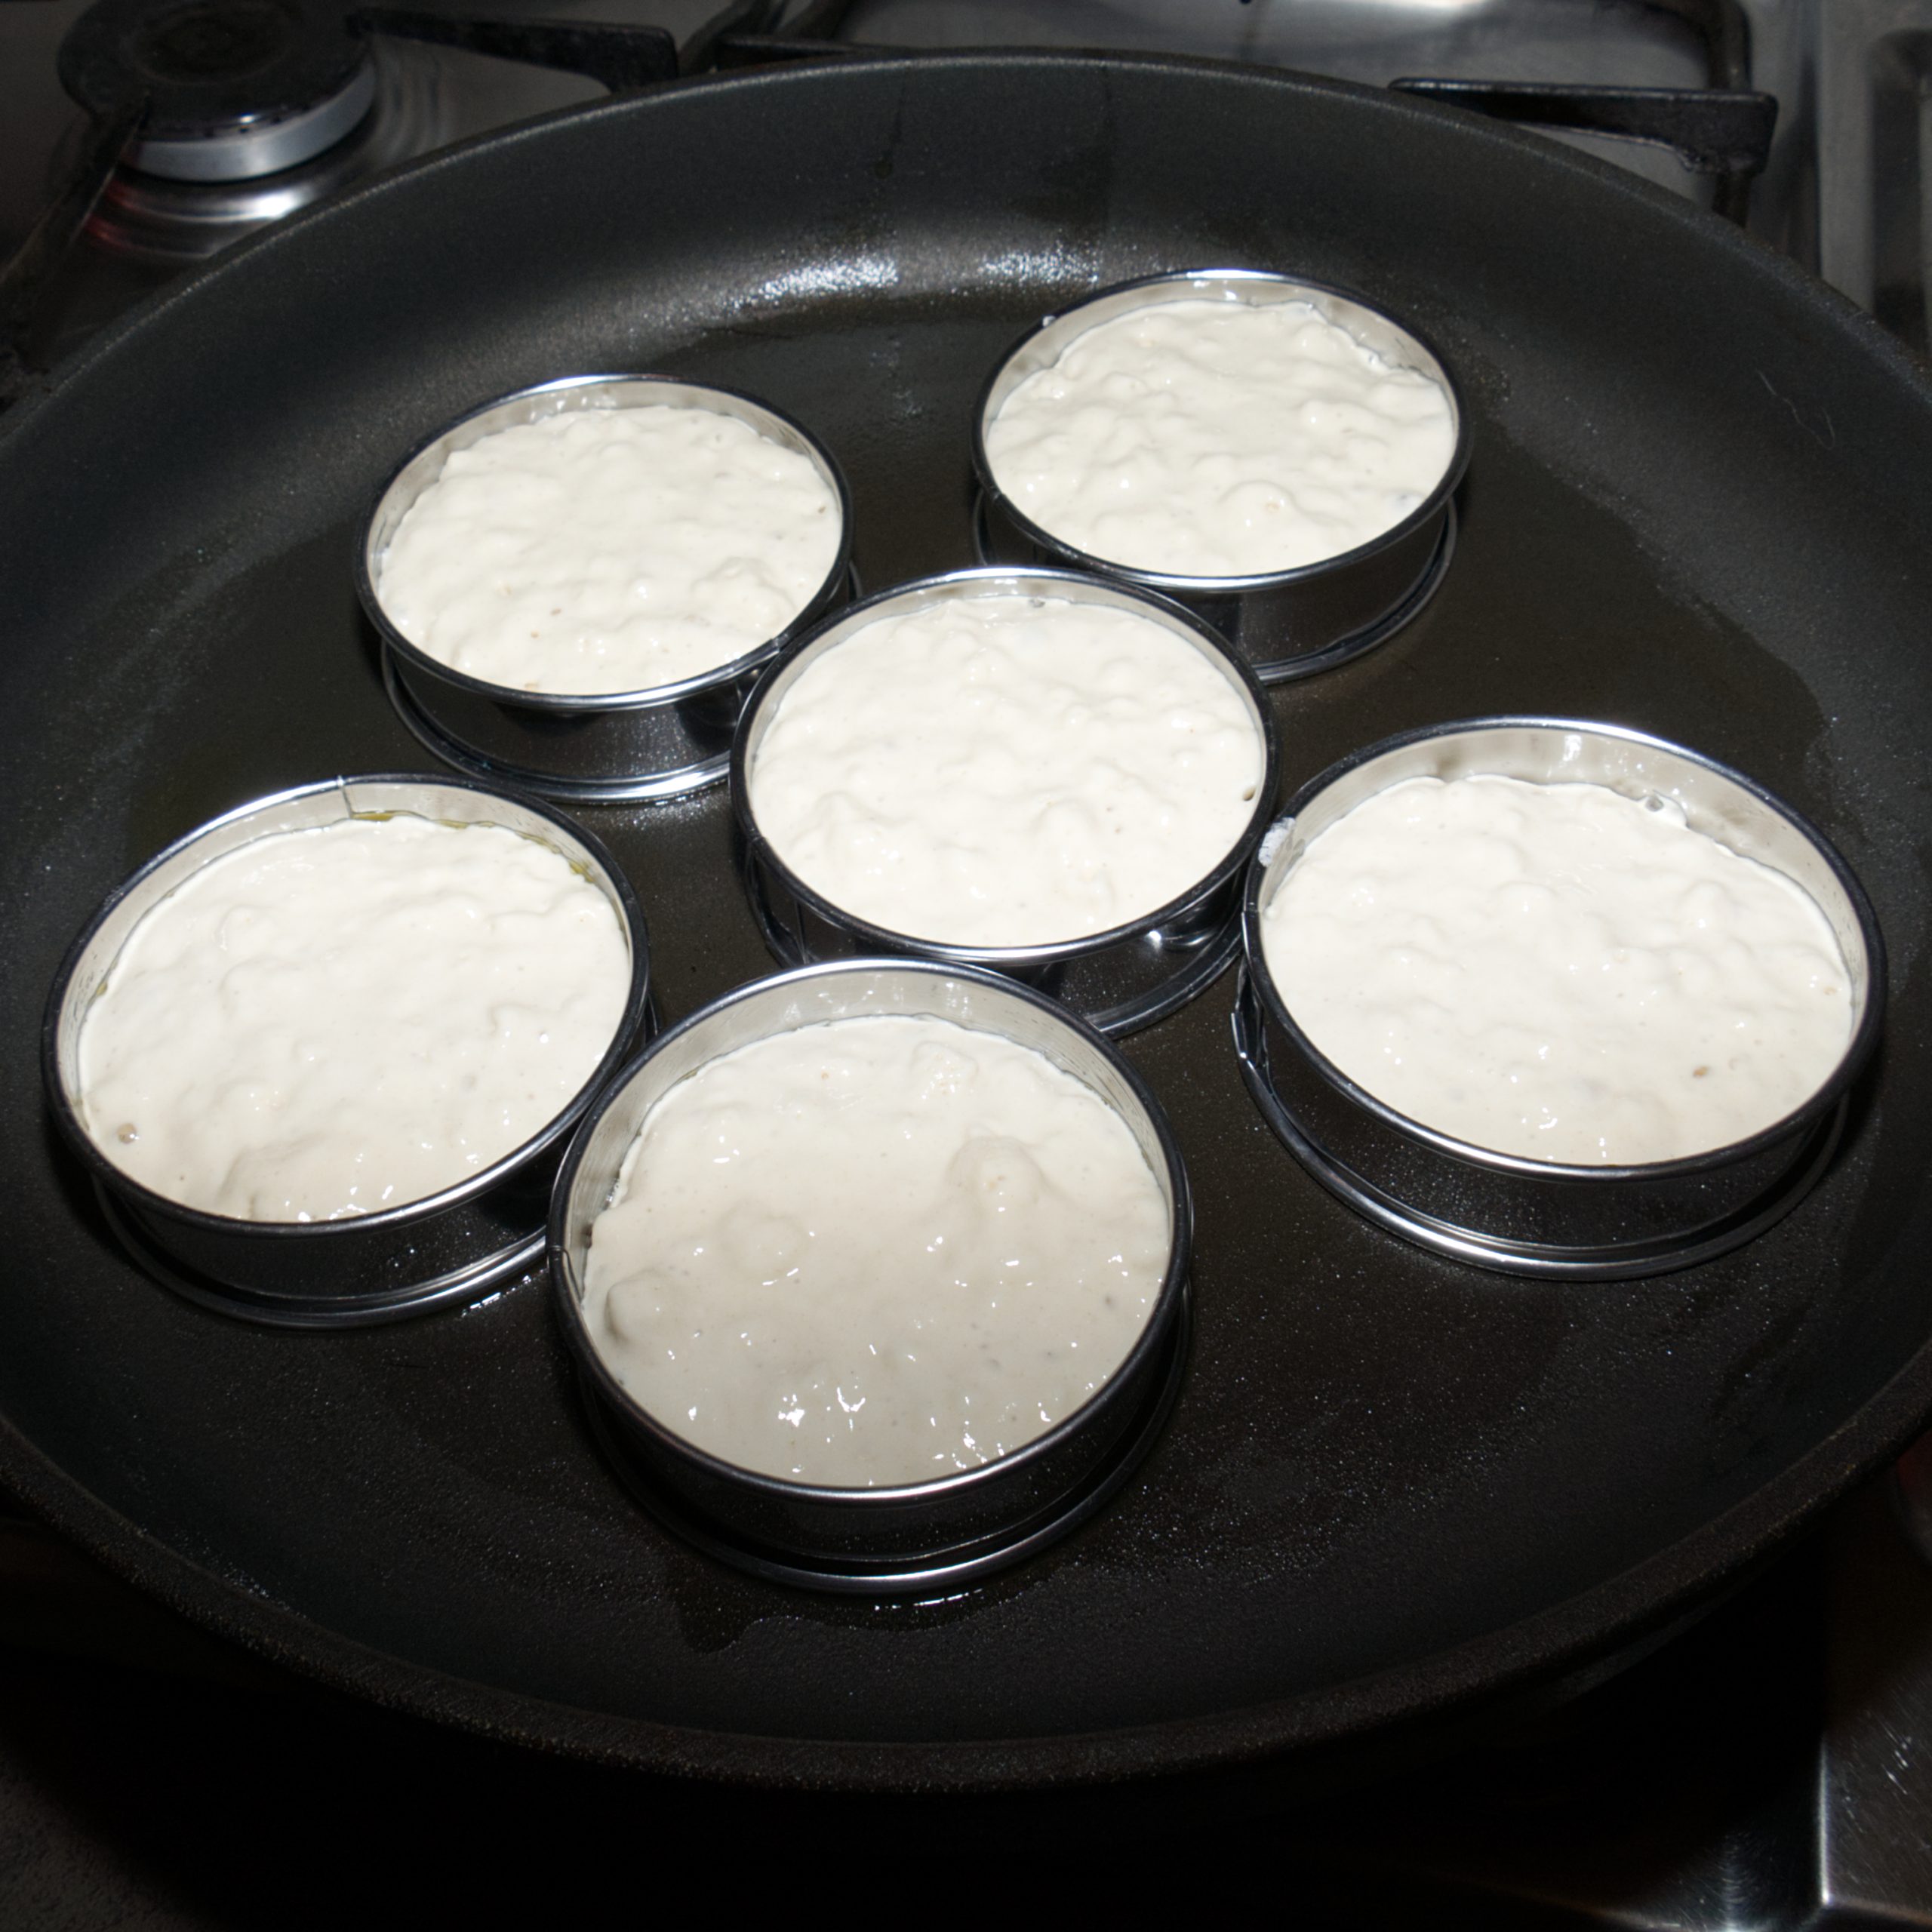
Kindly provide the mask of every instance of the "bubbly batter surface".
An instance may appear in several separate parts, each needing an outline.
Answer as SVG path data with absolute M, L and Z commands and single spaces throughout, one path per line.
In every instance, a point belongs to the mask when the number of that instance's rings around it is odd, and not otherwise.
M 1247 829 L 1263 773 L 1264 746 L 1239 688 L 1195 648 L 1149 618 L 1073 601 L 1004 595 L 957 599 L 870 623 L 820 654 L 786 692 L 757 751 L 749 779 L 757 822 L 786 863 L 835 904 L 891 931 L 936 941 L 988 946 L 1044 943 L 1112 929 L 1177 899 L 1217 866 Z
M 1101 323 L 1072 340 L 1055 363 L 1026 378 L 1008 396 L 985 432 L 986 457 L 1001 491 L 1039 527 L 1088 555 L 1131 568 L 1196 577 L 1255 575 L 1297 568 L 1349 552 L 1398 524 L 1436 488 L 1454 455 L 1456 428 L 1447 392 L 1429 375 L 1385 360 L 1305 301 L 1263 305 L 1202 299 L 1152 305 Z
M 115 1166 L 166 1198 L 211 1212 L 264 1223 L 337 1220 L 405 1204 L 454 1185 L 521 1146 L 574 1099 L 610 1044 L 622 1017 L 631 971 L 628 940 L 611 901 L 553 848 L 491 825 L 454 827 L 400 814 L 268 835 L 208 864 L 147 913 L 131 932 L 85 1020 L 78 1048 L 81 1112 L 90 1135 Z
M 880 1015 L 813 1025 L 731 1051 L 669 1091 L 651 1112 L 625 1161 L 614 1201 L 595 1223 L 588 1261 L 584 1316 L 594 1344 L 626 1389 L 676 1434 L 738 1467 L 834 1487 L 912 1484 L 983 1463 L 1029 1441 L 1081 1406 L 1128 1355 L 1152 1311 L 1164 1276 L 1171 1227 L 1164 1199 L 1130 1131 L 1109 1106 L 1041 1054 L 996 1035 L 926 1018 Z
M 1639 802 L 1594 784 L 1536 785 L 1498 776 L 1408 780 L 1370 797 L 1317 836 L 1282 877 L 1263 918 L 1265 960 L 1289 1011 L 1324 1055 L 1372 1094 L 1408 1117 L 1481 1147 L 1571 1164 L 1634 1164 L 1676 1158 L 1731 1144 L 1774 1124 L 1814 1093 L 1841 1058 L 1854 1024 L 1848 974 L 1824 914 L 1794 881 L 1689 829 L 1673 801 Z
M 450 456 L 440 476 L 405 514 L 378 565 L 377 588 L 383 609 L 401 633 L 435 660 L 488 682 L 532 691 L 617 694 L 672 684 L 735 660 L 785 630 L 820 589 L 835 561 L 841 536 L 838 500 L 810 461 L 735 417 L 693 406 L 653 405 L 572 411 L 503 429 Z

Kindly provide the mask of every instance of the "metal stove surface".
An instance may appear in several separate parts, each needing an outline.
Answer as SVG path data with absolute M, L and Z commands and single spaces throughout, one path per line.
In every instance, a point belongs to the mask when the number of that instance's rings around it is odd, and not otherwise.
M 1932 1924 L 1932 1447 L 1926 1447 L 1689 1632 L 1530 1730 L 1465 1747 L 1371 1789 L 1306 1802 L 1261 1768 L 1184 1786 L 1020 1801 L 918 1802 L 746 1796 L 540 1760 L 337 1698 L 182 1624 L 25 1519 L 0 1514 L 0 1920 L 20 1927 L 334 1925 L 410 1908 L 455 1912 L 612 1897 L 654 1848 L 713 1854 L 746 1843 L 808 1870 L 891 1841 L 916 1856 L 1063 1847 L 1073 1831 L 1090 1853 L 1138 1850 L 1155 1828 L 1198 1849 L 1252 1848 L 1311 1924 L 1799 1928 Z M 1667 87 L 1749 86 L 1778 96 L 1780 124 L 1751 202 L 1750 228 L 1866 305 L 1922 353 L 1928 340 L 1925 171 L 1932 153 L 1932 0 L 854 0 L 835 28 L 848 41 L 914 47 L 1000 43 L 1164 48 L 1294 66 L 1379 85 L 1405 75 Z M 30 346 L 44 365 L 200 255 L 377 167 L 601 92 L 595 82 L 455 51 L 389 42 L 376 48 L 377 107 L 340 147 L 257 184 L 168 184 L 123 172 L 45 294 Z M 85 142 L 88 124 L 57 78 L 54 57 L 83 0 L 0 0 L 0 260 L 15 250 Z M 715 17 L 717 0 L 531 0 L 520 17 L 661 25 L 686 45 Z M 1566 136 L 1708 206 L 1712 185 L 1666 151 Z M 417 1888 L 383 1875 L 411 1865 L 426 1875 Z M 781 29 L 813 10 L 789 0 Z

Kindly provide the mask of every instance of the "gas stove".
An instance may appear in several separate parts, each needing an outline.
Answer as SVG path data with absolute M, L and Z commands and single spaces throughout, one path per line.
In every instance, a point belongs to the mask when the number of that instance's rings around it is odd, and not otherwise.
M 378 1813 L 481 1845 L 479 1816 L 517 1817 L 540 1842 L 651 1816 L 688 1842 L 758 1832 L 786 1850 L 888 1830 L 924 1850 L 1060 1840 L 1069 1829 L 1125 1848 L 1155 1824 L 1258 1844 L 1317 1922 L 1784 1927 L 1931 1923 L 1932 1446 L 1923 1445 L 1800 1547 L 1654 1655 L 1542 1719 L 1360 1792 L 1294 1803 L 1263 1769 L 1185 1789 L 949 1806 L 746 1798 L 533 1759 L 322 1694 L 175 1620 L 23 1518 L 0 1518 L 1 1898 L 14 1924 L 339 1923 L 357 1907 L 351 1877 L 289 1884 Z M 0 0 L 0 257 L 14 260 L 0 318 L 23 381 L 54 366 L 128 306 L 246 235 L 378 171 L 512 122 L 678 73 L 873 48 L 1030 45 L 1184 51 L 1433 91 L 1537 125 L 1731 219 L 1842 289 L 1922 354 L 1929 340 L 1922 198 L 1932 0 L 1064 0 L 1051 10 L 998 0 L 533 0 L 512 23 L 441 9 L 359 8 L 288 0 Z
M 45 367 L 131 302 L 245 235 L 376 171 L 505 124 L 670 75 L 866 46 L 912 50 L 996 45 L 1164 50 L 1284 66 L 1379 85 L 1411 79 L 1441 83 L 1451 97 L 1531 122 L 1688 198 L 1744 217 L 1750 231 L 1835 285 L 1923 352 L 1928 341 L 1921 183 L 1925 140 L 1918 104 L 1932 61 L 1932 0 L 1066 0 L 1049 9 L 1000 0 L 532 0 L 511 23 L 441 8 L 355 8 L 328 0 L 0 0 L 0 258 L 15 257 L 64 193 L 85 193 L 77 238 L 39 266 L 12 336 Z M 1757 151 L 1727 174 L 1708 139 L 1743 126 Z M 1759 135 L 1743 103 L 1753 94 L 1776 103 L 1775 122 Z M 1635 140 L 1599 131 L 1621 123 L 1645 134 Z

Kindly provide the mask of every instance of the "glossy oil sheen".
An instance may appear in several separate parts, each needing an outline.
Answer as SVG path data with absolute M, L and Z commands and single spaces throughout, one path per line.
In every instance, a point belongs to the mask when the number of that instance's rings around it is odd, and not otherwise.
M 1875 328 L 1722 226 L 1524 136 L 1342 88 L 1186 66 L 964 56 L 918 67 L 854 64 L 682 87 L 514 133 L 389 180 L 226 263 L 110 340 L 0 434 L 5 817 L 0 1038 L 11 1253 L 0 1315 L 0 1450 L 10 1481 L 119 1566 L 219 1626 L 411 1707 L 573 1749 L 777 1782 L 961 1786 L 1087 1777 L 1373 1738 L 1406 1717 L 1561 1672 L 1658 1627 L 1787 1533 L 1908 1434 L 1932 1401 L 1923 1257 L 1932 1244 L 1932 991 L 1925 954 L 1932 585 L 1932 396 Z M 545 1295 L 522 1287 L 475 1312 L 340 1337 L 284 1337 L 211 1319 L 154 1287 L 117 1251 L 39 1112 L 34 1061 L 42 1000 L 67 940 L 129 865 L 216 811 L 282 784 L 418 756 L 383 697 L 351 576 L 361 522 L 395 450 L 491 396 L 571 369 L 645 365 L 755 391 L 820 434 L 853 484 L 860 571 L 873 586 L 971 561 L 967 418 L 989 368 L 1025 328 L 1105 282 L 1207 260 L 1293 269 L 1378 297 L 1425 331 L 1459 374 L 1475 435 L 1454 567 L 1414 626 L 1348 666 L 1275 694 L 1286 792 L 1350 749 L 1410 727 L 1497 712 L 1601 718 L 1652 731 L 1748 771 L 1819 824 L 1864 881 L 1891 951 L 1894 1017 L 1832 1173 L 1766 1241 L 1683 1274 L 1588 1287 L 1500 1280 L 1414 1252 L 1358 1220 L 1296 1168 L 1249 1106 L 1228 1041 L 1229 983 L 1127 1047 L 1174 1121 L 1198 1196 L 1194 1341 L 1185 1387 L 1161 1440 L 1104 1514 L 1048 1554 L 956 1601 L 890 1608 L 814 1599 L 726 1571 L 659 1531 L 609 1475 L 582 1422 Z M 642 897 L 667 1022 L 766 968 L 721 796 L 585 812 Z M 642 183 L 624 222 L 610 219 L 613 182 Z

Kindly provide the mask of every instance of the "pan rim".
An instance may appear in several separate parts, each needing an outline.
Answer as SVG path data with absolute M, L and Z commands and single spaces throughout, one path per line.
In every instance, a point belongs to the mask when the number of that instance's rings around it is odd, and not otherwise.
M 908 1789 L 960 1795 L 1118 1785 L 1223 1770 L 1278 1755 L 1366 1748 L 1459 1711 L 1474 1712 L 1558 1683 L 1604 1651 L 1674 1628 L 1692 1601 L 1715 1600 L 1906 1444 L 1932 1409 L 1932 1346 L 1878 1390 L 1863 1412 L 1884 1411 L 1881 1439 L 1848 1451 L 1849 1420 L 1777 1476 L 1678 1541 L 1534 1615 L 1414 1660 L 1254 1705 L 1098 1730 L 941 1741 L 803 1737 L 699 1727 L 601 1712 L 456 1675 L 367 1644 L 246 1586 L 222 1578 L 140 1528 L 57 1467 L 0 1414 L 0 1472 L 14 1494 L 117 1575 L 247 1651 L 325 1686 L 478 1737 L 607 1764 L 758 1789 L 881 1795 Z M 1805 1475 L 1817 1465 L 1843 1475 L 1821 1494 L 1787 1502 L 1786 1492 L 1815 1492 Z M 1727 1545 L 1730 1558 L 1715 1572 L 1697 1560 L 1705 1542 Z M 1618 1600 L 1607 1615 L 1590 1614 L 1606 1598 Z
M 1909 382 L 1932 408 L 1932 362 L 1923 361 L 1852 300 L 1737 225 L 1612 164 L 1531 131 L 1446 103 L 1344 80 L 1199 57 L 1124 52 L 1100 54 L 1066 49 L 991 50 L 858 54 L 836 61 L 680 78 L 644 91 L 564 107 L 454 143 L 432 153 L 379 171 L 353 186 L 246 237 L 129 307 L 0 414 L 0 448 L 59 400 L 93 365 L 186 301 L 309 232 L 355 216 L 365 205 L 466 163 L 467 157 L 547 139 L 551 130 L 645 114 L 708 94 L 831 83 L 885 69 L 915 73 L 1032 69 L 1216 75 L 1226 84 L 1352 100 L 1397 119 L 1435 125 L 1446 117 L 1466 140 L 1485 141 L 1625 196 L 1774 278 L 1798 295 L 1825 303 L 1896 376 Z
M 1533 1616 L 1417 1661 L 1269 1704 L 1091 1734 L 940 1744 L 771 1738 L 611 1717 L 448 1675 L 366 1646 L 201 1566 L 109 1506 L 41 1454 L 6 1414 L 0 1414 L 0 1472 L 29 1503 L 114 1569 L 209 1626 L 335 1687 L 489 1736 L 537 1741 L 513 1722 L 518 1712 L 586 1718 L 599 1735 L 552 1746 L 586 1757 L 779 1788 L 896 1789 L 910 1781 L 960 1791 L 1116 1781 L 1138 1771 L 1190 1770 L 1340 1740 L 1350 1733 L 1437 1713 L 1509 1686 L 1545 1678 L 1614 1636 L 1669 1621 L 1688 1589 L 1714 1575 L 1698 1554 L 1719 1546 L 1729 1554 L 1721 1575 L 1736 1575 L 1897 1450 L 1932 1410 L 1932 1342 L 1927 1342 L 1801 1458 L 1683 1537 Z M 863 73 L 882 65 L 926 72 L 1000 66 L 1215 72 L 1284 94 L 1343 95 L 1400 116 L 1457 115 L 1472 137 L 1540 154 L 1542 164 L 1608 186 L 1732 256 L 1840 321 L 1849 340 L 1932 408 L 1932 376 L 1870 317 L 1769 250 L 1715 218 L 1602 163 L 1438 104 L 1401 100 L 1346 84 L 1164 57 L 985 54 L 861 59 L 814 74 Z M 677 84 L 658 94 L 565 110 L 396 170 L 237 249 L 131 312 L 0 419 L 0 454 L 42 420 L 100 361 L 157 325 L 174 307 L 298 236 L 480 150 L 542 140 L 557 125 L 654 113 L 698 88 L 738 89 L 826 84 L 789 71 Z M 1472 1660 L 1500 1654 L 1503 1672 L 1472 1672 Z M 461 1710 L 460 1694 L 478 1694 L 483 1710 Z M 1806 1472 L 1829 1470 L 1822 1495 Z

